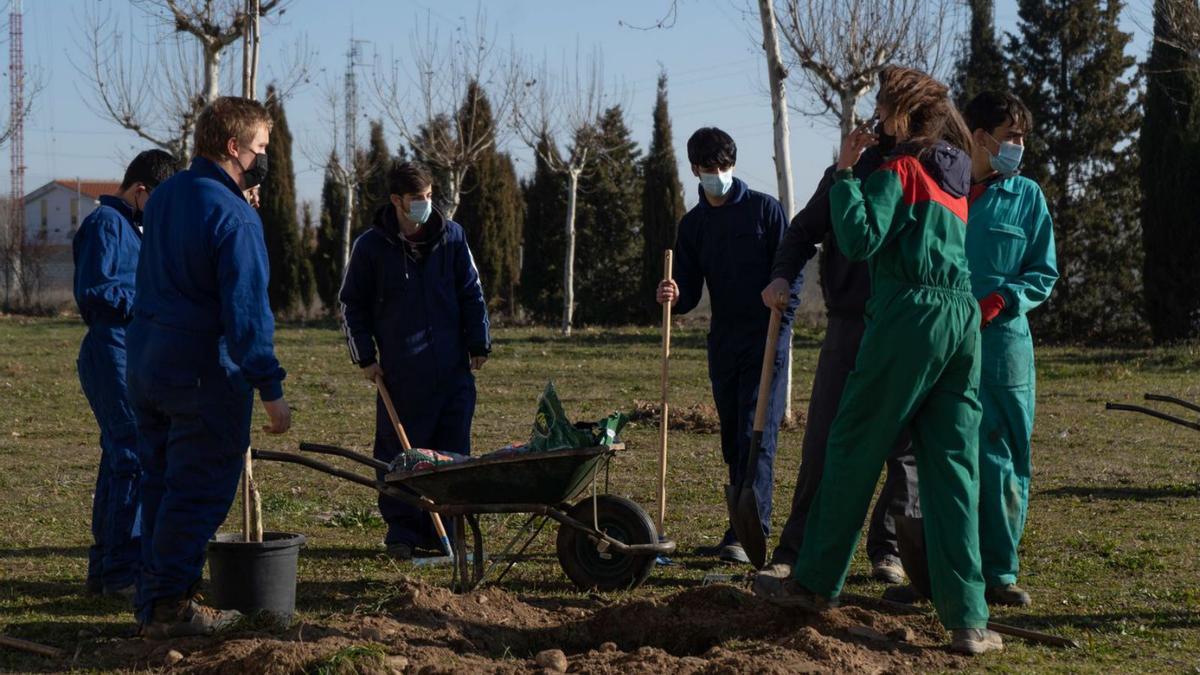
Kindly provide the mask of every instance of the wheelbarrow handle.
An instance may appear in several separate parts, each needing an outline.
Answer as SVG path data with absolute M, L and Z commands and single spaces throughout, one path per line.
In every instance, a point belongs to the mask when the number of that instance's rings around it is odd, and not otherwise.
M 301 442 L 298 447 L 303 451 L 329 455 L 340 456 L 381 471 L 386 471 L 390 468 L 388 464 L 369 456 L 343 448 L 321 444 L 305 442 Z
M 254 459 L 298 464 L 372 489 L 411 506 L 427 511 L 435 507 L 429 500 L 415 496 L 376 480 L 353 472 L 340 469 L 329 464 L 309 457 L 293 453 L 253 449 L 252 454 Z
M 1200 424 L 1148 408 L 1142 406 L 1114 403 L 1110 402 L 1106 404 L 1106 409 L 1111 410 L 1137 412 L 1193 429 L 1194 430 L 1200 431 Z
M 1173 403 L 1188 409 L 1194 412 L 1200 412 L 1200 405 L 1195 404 L 1181 399 L 1164 395 L 1146 393 L 1144 396 L 1145 400 L 1150 401 Z

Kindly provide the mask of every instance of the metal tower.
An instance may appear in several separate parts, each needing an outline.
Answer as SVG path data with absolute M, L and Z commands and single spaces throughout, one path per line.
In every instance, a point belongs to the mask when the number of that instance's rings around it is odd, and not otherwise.
M 22 0 L 14 0 L 10 16 L 10 97 L 11 103 L 10 122 L 13 126 L 10 142 L 11 160 L 11 207 L 13 211 L 10 220 L 10 234 L 24 238 L 24 210 L 23 206 L 25 165 L 24 164 L 24 77 L 23 54 Z

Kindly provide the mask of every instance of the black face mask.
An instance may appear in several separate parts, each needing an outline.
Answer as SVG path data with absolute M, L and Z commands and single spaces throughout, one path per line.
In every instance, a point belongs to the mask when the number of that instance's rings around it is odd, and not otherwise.
M 260 153 L 256 153 L 255 158 L 250 167 L 243 169 L 244 173 L 244 189 L 250 189 L 261 184 L 265 179 L 268 169 L 268 158 L 266 154 Z
M 889 154 L 894 148 L 896 144 L 896 137 L 886 134 L 882 120 L 875 124 L 874 133 L 878 139 L 878 145 L 876 146 L 883 155 Z

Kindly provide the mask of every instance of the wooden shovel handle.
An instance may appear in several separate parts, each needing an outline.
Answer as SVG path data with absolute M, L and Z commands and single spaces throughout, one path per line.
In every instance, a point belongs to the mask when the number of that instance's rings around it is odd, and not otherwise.
M 657 523 L 658 535 L 663 536 L 665 532 L 664 527 L 666 508 L 666 485 L 669 408 L 669 365 L 671 330 L 671 302 L 663 302 L 662 307 L 662 330 L 661 385 L 661 409 L 659 449 L 659 493 Z M 673 251 L 667 248 L 664 252 L 664 280 L 671 280 L 673 272 Z
M 758 394 L 754 420 L 753 431 L 762 433 L 765 428 L 769 400 L 769 396 L 774 374 L 774 366 L 782 318 L 781 312 L 776 309 L 772 309 L 759 383 Z

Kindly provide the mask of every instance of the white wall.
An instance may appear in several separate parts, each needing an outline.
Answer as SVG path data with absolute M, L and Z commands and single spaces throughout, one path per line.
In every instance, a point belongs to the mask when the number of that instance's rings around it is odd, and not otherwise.
M 42 242 L 50 246 L 70 246 L 72 239 L 80 224 L 100 203 L 85 194 L 78 194 L 73 190 L 56 184 L 49 191 L 40 195 L 35 199 L 27 200 L 25 206 L 25 235 L 28 243 Z M 77 217 L 73 224 L 71 210 L 72 202 L 77 202 Z

